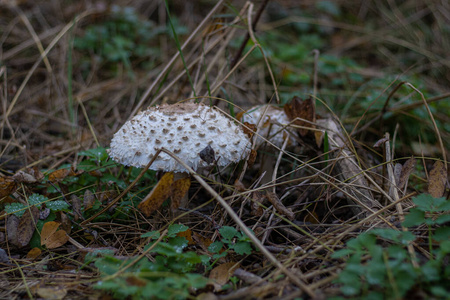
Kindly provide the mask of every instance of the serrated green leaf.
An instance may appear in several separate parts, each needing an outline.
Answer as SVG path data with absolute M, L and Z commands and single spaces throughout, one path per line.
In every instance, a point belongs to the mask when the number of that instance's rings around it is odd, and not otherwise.
M 251 244 L 248 242 L 238 242 L 232 246 L 232 248 L 237 254 L 242 255 L 248 255 L 252 253 L 252 251 Z
M 397 243 L 406 244 L 412 241 L 416 238 L 415 235 L 410 232 L 406 231 L 401 231 L 389 228 L 379 228 L 369 231 L 369 233 L 375 234 L 383 238 Z
M 443 224 L 447 222 L 450 222 L 450 214 L 445 214 L 447 215 L 442 215 L 438 217 L 435 221 L 436 224 Z
M 105 148 L 101 147 L 98 148 L 81 151 L 77 154 L 80 156 L 87 156 L 93 158 L 99 162 L 104 161 L 108 158 L 108 155 Z
M 94 264 L 102 274 L 110 275 L 114 274 L 119 270 L 123 263 L 123 261 L 117 258 L 115 258 L 111 256 L 106 256 L 96 260 Z
M 46 202 L 46 207 L 55 212 L 60 211 L 66 210 L 69 209 L 69 204 L 62 200 L 53 200 L 55 201 L 50 201 Z
M 341 249 L 335 252 L 331 255 L 332 258 L 337 259 L 353 254 L 354 252 L 353 250 L 346 248 L 345 249 Z
M 435 198 L 429 194 L 425 193 L 424 193 L 412 198 L 413 202 L 416 204 L 417 208 L 418 209 L 424 212 L 437 212 L 442 210 L 440 209 L 447 207 L 447 203 L 448 201 L 443 197 L 439 198 Z
M 48 198 L 42 195 L 38 194 L 32 194 L 32 195 L 28 197 L 28 203 L 31 205 L 38 205 L 43 203 L 49 200 L 48 199 Z
M 238 231 L 233 227 L 227 226 L 223 226 L 223 227 L 219 229 L 219 233 L 221 234 L 224 239 L 231 240 L 238 234 Z
M 446 226 L 438 228 L 437 228 L 432 236 L 434 240 L 439 241 L 445 241 L 450 240 L 450 227 Z
M 208 251 L 212 253 L 217 253 L 222 249 L 224 244 L 222 242 L 218 241 L 211 243 L 208 248 Z
M 425 221 L 425 212 L 421 210 L 414 208 L 412 208 L 406 216 L 405 214 L 405 220 L 402 224 L 403 226 L 408 227 L 417 226 L 423 224 Z
M 177 236 L 175 235 L 181 232 L 184 232 L 189 229 L 189 227 L 185 225 L 181 224 L 173 224 L 168 227 L 168 231 L 167 235 L 168 237 L 172 237 Z
M 160 236 L 160 232 L 158 231 L 151 231 L 146 233 L 145 233 L 141 235 L 141 238 L 146 238 L 150 237 L 152 239 L 158 239 Z
M 186 248 L 188 245 L 188 241 L 183 237 L 176 237 L 178 236 L 171 238 L 168 242 L 168 244 L 172 246 L 174 250 L 178 253 L 182 253 L 184 248 Z
M 400 263 L 409 258 L 406 250 L 399 245 L 390 245 L 387 249 L 388 255 L 391 260 L 394 260 L 400 262 Z
M 21 217 L 24 213 L 26 209 L 26 206 L 21 203 L 11 203 L 5 205 L 5 210 L 7 214 L 13 214 L 17 216 L 17 217 Z

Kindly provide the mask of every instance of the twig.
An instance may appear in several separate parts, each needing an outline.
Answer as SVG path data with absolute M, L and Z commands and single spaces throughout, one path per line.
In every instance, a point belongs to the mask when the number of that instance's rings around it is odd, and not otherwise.
M 172 152 L 162 147 L 161 151 L 169 155 L 176 160 L 179 164 L 183 165 L 194 178 L 217 200 L 230 216 L 247 236 L 251 239 L 253 243 L 261 252 L 264 256 L 278 268 L 288 277 L 301 289 L 307 294 L 311 297 L 315 297 L 315 293 L 296 275 L 289 270 L 274 257 L 264 246 L 257 237 L 253 235 L 253 234 L 223 198 L 211 187 L 190 167 L 182 160 Z M 160 153 L 157 153 L 156 157 Z

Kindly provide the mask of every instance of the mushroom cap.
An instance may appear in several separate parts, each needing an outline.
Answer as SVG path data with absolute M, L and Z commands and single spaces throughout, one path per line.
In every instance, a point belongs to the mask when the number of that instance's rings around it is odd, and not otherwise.
M 257 125 L 258 131 L 258 136 L 255 135 L 255 145 L 259 146 L 268 140 L 277 147 L 281 147 L 288 135 L 290 139 L 288 143 L 293 144 L 296 140 L 295 136 L 297 135 L 296 131 L 288 131 L 285 126 L 289 125 L 291 122 L 283 109 L 272 105 L 262 105 L 258 106 L 255 106 L 247 110 L 246 114 L 243 114 L 242 121 L 248 122 Z
M 147 165 L 154 156 L 158 149 L 165 148 L 171 151 L 195 171 L 200 167 L 205 167 L 215 163 L 219 166 L 224 166 L 240 160 L 248 155 L 250 151 L 250 142 L 247 136 L 240 127 L 224 115 L 217 109 L 202 104 L 190 103 L 179 103 L 172 105 L 164 105 L 150 108 L 137 115 L 123 125 L 114 136 L 111 142 L 109 154 L 113 160 L 126 166 L 143 167 Z M 167 172 L 188 172 L 185 168 L 169 155 L 162 152 L 149 168 L 155 170 L 161 170 Z M 208 153 L 208 157 L 213 157 L 216 161 L 209 159 L 203 160 L 205 156 L 200 154 Z

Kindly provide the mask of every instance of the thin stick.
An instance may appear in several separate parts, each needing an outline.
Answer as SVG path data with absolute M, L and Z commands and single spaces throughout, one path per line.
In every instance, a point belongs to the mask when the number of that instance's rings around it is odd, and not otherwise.
M 230 216 L 247 236 L 251 239 L 254 244 L 263 254 L 268 259 L 288 277 L 301 289 L 309 296 L 314 298 L 315 294 L 300 278 L 289 270 L 274 257 L 264 246 L 257 237 L 253 235 L 253 234 L 237 215 L 234 211 L 220 195 L 211 187 L 191 168 L 182 160 L 172 152 L 162 147 L 161 151 L 169 155 L 186 168 L 191 175 L 217 200 Z
M 400 202 L 397 201 L 400 199 L 398 192 L 397 185 L 394 174 L 392 164 L 393 158 L 390 150 L 389 133 L 386 133 L 385 136 L 386 140 L 385 145 L 386 159 L 389 182 L 389 193 L 393 200 L 393 201 L 397 202 L 396 207 L 399 217 L 400 221 L 403 222 L 404 220 L 404 214 L 402 206 Z M 408 243 L 407 248 L 410 254 L 412 263 L 415 268 L 419 268 L 413 246 L 411 243 Z M 404 232 L 409 231 L 406 227 L 402 225 L 401 227 Z

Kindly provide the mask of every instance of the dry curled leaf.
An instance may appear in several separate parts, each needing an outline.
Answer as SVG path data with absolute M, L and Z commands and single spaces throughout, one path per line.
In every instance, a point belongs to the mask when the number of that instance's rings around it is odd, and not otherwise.
M 411 157 L 403 164 L 398 183 L 397 185 L 399 189 L 403 189 L 407 183 L 409 177 L 414 170 L 416 163 L 416 159 L 413 157 Z
M 67 169 L 58 169 L 60 170 L 56 170 L 49 174 L 49 178 L 48 176 L 50 182 L 59 182 L 66 178 L 70 174 L 71 170 Z
M 17 244 L 19 247 L 23 247 L 27 245 L 31 239 L 36 228 L 36 223 L 39 218 L 39 210 L 36 206 L 32 206 L 27 208 L 25 212 L 20 219 L 17 231 Z
M 234 188 L 235 187 L 237 191 L 241 192 L 245 192 L 246 190 L 246 189 L 243 183 L 238 179 L 236 179 L 234 184 Z
M 179 179 L 172 183 L 171 190 L 171 207 L 172 211 L 176 210 L 180 205 L 181 201 L 188 191 L 190 187 L 191 183 L 191 181 L 189 177 L 185 177 L 187 178 L 183 178 Z
M 38 287 L 36 290 L 36 294 L 40 297 L 44 299 L 56 300 L 65 299 L 63 298 L 67 295 L 67 291 L 68 290 L 63 287 Z
M 252 200 L 251 205 L 251 214 L 258 217 L 262 216 L 264 212 L 264 210 L 262 206 L 259 204 L 262 204 L 266 198 L 260 191 L 255 191 L 251 193 Z
M 229 281 L 229 279 L 237 268 L 239 267 L 239 263 L 233 262 L 228 262 L 218 266 L 211 270 L 209 277 L 210 279 L 214 280 L 215 283 L 219 285 L 218 289 L 216 286 L 216 290 L 218 290 Z
M 288 117 L 293 123 L 295 125 L 304 127 L 315 128 L 315 126 L 310 123 L 315 123 L 315 110 L 313 101 L 312 97 L 305 100 L 301 100 L 298 96 L 294 96 L 290 103 L 285 104 L 284 109 L 285 112 Z M 299 128 L 297 129 L 301 137 L 307 136 L 309 129 L 304 128 Z
M 374 148 L 378 148 L 382 146 L 387 142 L 389 141 L 389 138 L 385 137 L 384 137 L 380 139 L 373 145 Z
M 144 216 L 148 217 L 161 206 L 164 201 L 170 196 L 172 192 L 171 187 L 173 182 L 174 176 L 173 172 L 169 172 L 164 174 L 160 180 L 153 189 L 141 202 L 138 206 L 138 208 L 144 215 Z
M 33 183 L 37 182 L 37 180 L 34 176 L 23 171 L 19 171 L 13 175 L 13 179 L 18 183 Z
M 62 230 L 57 230 L 61 223 L 53 221 L 52 221 L 45 223 L 42 229 L 41 234 L 41 246 L 45 246 L 49 249 L 51 249 L 59 247 L 63 245 L 69 240 L 69 236 L 67 235 L 66 231 Z
M 257 130 L 257 126 L 255 124 L 247 123 L 249 122 L 244 122 L 242 127 L 245 134 L 251 139 L 254 134 Z
M 13 179 L 9 177 L 0 177 L 0 199 L 9 195 L 14 191 L 17 186 L 17 184 L 14 179 Z
M 432 169 L 429 174 L 428 185 L 428 193 L 434 197 L 437 198 L 442 197 L 445 191 L 445 187 L 447 180 L 447 171 L 444 164 L 443 165 L 442 161 L 438 160 L 434 164 Z
M 87 210 L 93 207 L 95 199 L 95 198 L 92 192 L 88 189 L 86 189 L 84 194 L 83 201 L 84 209 Z
M 62 211 L 58 211 L 57 213 L 56 211 L 56 220 L 61 223 L 61 229 L 63 229 L 68 234 L 70 234 L 72 229 L 72 223 L 71 219 L 67 216 L 67 214 Z
M 41 249 L 37 248 L 39 247 L 35 247 L 31 249 L 27 254 L 26 258 L 29 260 L 34 260 L 42 253 Z
M 14 244 L 17 244 L 17 233 L 20 220 L 16 215 L 8 215 L 7 217 L 6 226 L 6 230 L 8 241 L 9 241 Z
M 251 149 L 248 159 L 247 164 L 248 162 L 248 167 L 254 166 L 253 165 L 256 159 L 257 155 L 257 151 L 255 149 Z
M 70 198 L 74 214 L 74 220 L 77 221 L 81 216 L 82 218 L 81 209 L 81 199 L 74 194 L 72 194 Z

